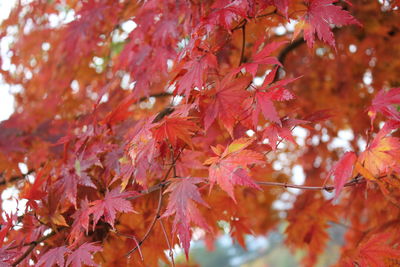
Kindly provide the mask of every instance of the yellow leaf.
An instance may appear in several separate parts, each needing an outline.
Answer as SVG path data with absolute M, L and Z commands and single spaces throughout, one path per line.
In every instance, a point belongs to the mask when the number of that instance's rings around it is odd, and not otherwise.
M 209 158 L 206 160 L 205 161 L 203 164 L 206 165 L 210 165 L 217 161 L 219 158 L 220 157 L 213 157 Z
M 54 214 L 51 217 L 51 222 L 57 225 L 64 226 L 69 226 L 66 222 L 64 217 L 59 213 L 58 212 Z
M 365 178 L 372 181 L 376 181 L 377 179 L 372 175 L 370 171 L 369 171 L 361 165 L 359 161 L 357 161 L 355 166 L 355 170 L 359 171 L 357 172 L 359 173 Z
M 254 139 L 252 138 L 242 138 L 234 140 L 230 145 L 229 145 L 227 149 L 224 153 L 224 156 L 241 150 L 247 147 L 253 143 Z
M 360 161 L 367 170 L 374 176 L 379 176 L 386 173 L 391 169 L 396 166 L 400 163 L 400 158 L 397 156 L 400 155 L 400 142 L 398 138 L 392 137 L 382 137 L 382 135 L 377 135 L 369 147 L 362 153 L 360 157 Z

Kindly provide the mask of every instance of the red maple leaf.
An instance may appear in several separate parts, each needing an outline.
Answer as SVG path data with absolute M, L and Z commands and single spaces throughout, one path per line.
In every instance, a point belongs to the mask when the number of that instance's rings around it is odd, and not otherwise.
M 361 243 L 357 250 L 358 253 L 354 261 L 358 263 L 360 266 L 381 267 L 383 262 L 387 259 L 400 259 L 400 254 L 399 250 L 392 247 L 388 244 L 388 240 L 391 240 L 392 234 L 390 233 L 382 233 L 371 236 L 366 242 Z
M 103 249 L 99 246 L 94 245 L 94 243 L 85 243 L 71 253 L 68 257 L 66 263 L 67 266 L 76 267 L 80 267 L 84 265 L 93 266 L 97 266 L 99 265 L 95 263 L 92 258 L 92 254 L 94 253 L 102 250 Z
M 45 181 L 47 181 L 47 176 L 43 175 L 43 171 L 40 171 L 37 175 L 36 179 L 34 180 L 33 184 L 27 183 L 25 185 L 20 195 L 21 198 L 24 198 L 28 200 L 26 204 L 26 208 L 30 207 L 34 209 L 38 208 L 38 203 L 37 205 L 36 201 L 41 199 L 47 195 L 47 193 L 41 188 Z
M 11 243 L 8 244 L 0 248 L 0 267 L 11 267 L 12 261 L 16 256 L 20 254 L 18 251 L 13 251 L 15 250 L 10 249 Z
M 40 258 L 36 266 L 40 267 L 38 266 L 52 267 L 56 265 L 62 267 L 64 267 L 65 261 L 64 257 L 67 252 L 68 254 L 71 250 L 64 246 L 60 246 L 62 247 L 58 247 L 51 249 L 42 256 Z
M 191 138 L 195 133 L 195 132 L 201 130 L 194 122 L 190 121 L 190 117 L 179 117 L 167 116 L 160 122 L 152 128 L 154 139 L 158 142 L 162 142 L 167 139 L 172 146 L 176 148 L 178 139 L 182 140 L 185 143 L 192 147 L 192 143 Z
M 177 94 L 181 94 L 184 93 L 186 97 L 189 97 L 190 91 L 196 87 L 201 90 L 204 82 L 208 69 L 212 68 L 216 68 L 218 64 L 215 56 L 211 53 L 207 53 L 207 54 L 195 56 L 194 58 L 188 61 L 181 67 L 178 66 L 177 69 L 181 69 L 177 75 L 172 82 L 177 80 L 176 89 Z
M 205 161 L 205 165 L 210 165 L 209 169 L 210 191 L 215 183 L 216 183 L 236 202 L 233 189 L 234 189 L 233 185 L 240 185 L 252 187 L 257 189 L 261 188 L 250 178 L 249 173 L 248 165 L 253 164 L 259 164 L 263 163 L 264 156 L 257 152 L 245 149 L 253 143 L 254 139 L 242 138 L 233 141 L 223 152 L 223 146 L 212 147 L 213 151 L 219 156 L 210 158 Z
M 207 18 L 205 23 L 205 27 L 210 30 L 216 26 L 221 26 L 229 32 L 232 26 L 232 23 L 240 17 L 247 17 L 248 4 L 248 0 L 232 0 L 234 1 L 226 0 L 218 0 L 212 5 L 213 11 Z
M 71 216 L 74 220 L 71 231 L 69 237 L 70 241 L 74 241 L 80 239 L 85 232 L 88 233 L 89 225 L 89 218 L 91 211 L 88 200 L 87 199 L 83 199 L 80 204 L 80 209 L 76 210 L 76 212 Z
M 239 121 L 244 114 L 243 113 L 242 103 L 244 99 L 246 99 L 249 94 L 245 89 L 249 85 L 251 81 L 248 77 L 244 77 L 237 79 L 233 79 L 233 75 L 227 75 L 220 83 L 215 94 L 212 97 L 211 103 L 210 103 L 205 111 L 204 122 L 206 131 L 209 128 L 216 118 L 219 117 L 220 121 L 233 137 L 233 129 L 237 121 Z
M 282 141 L 284 139 L 296 144 L 296 142 L 292 134 L 292 129 L 295 125 L 304 124 L 308 123 L 308 121 L 289 118 L 285 117 L 281 120 L 282 124 L 281 126 L 277 124 L 273 123 L 272 123 L 264 129 L 263 135 L 263 139 L 268 138 L 269 142 L 269 144 L 273 150 L 277 150 L 277 145 L 279 141 L 279 137 L 280 137 Z
M 292 78 L 281 80 L 275 83 L 272 83 L 275 77 L 278 68 L 276 67 L 266 76 L 263 83 L 261 87 L 256 89 L 253 99 L 248 99 L 251 103 L 246 103 L 245 106 L 252 106 L 251 113 L 252 121 L 255 128 L 258 124 L 259 114 L 262 113 L 264 117 L 270 121 L 275 123 L 281 126 L 282 124 L 278 113 L 275 108 L 273 101 L 287 101 L 295 98 L 294 94 L 287 89 L 286 85 L 294 81 L 299 78 Z
M 109 126 L 114 125 L 123 121 L 133 114 L 128 110 L 137 99 L 131 95 L 131 96 L 127 98 L 123 101 L 114 109 L 106 115 L 106 116 L 101 122 L 101 124 L 105 124 Z
M 125 169 L 130 171 L 128 173 L 132 174 L 134 171 L 136 180 L 142 182 L 146 180 L 146 171 L 150 169 L 158 152 L 153 135 L 150 128 L 152 127 L 151 120 L 145 120 L 137 123 L 133 130 L 133 136 L 130 141 L 128 145 L 128 153 L 132 163 L 129 167 Z M 131 175 L 128 174 L 123 181 L 123 183 L 127 183 Z M 129 170 L 132 168 L 133 166 L 134 170 Z
M 70 161 L 62 170 L 62 175 L 60 179 L 56 183 L 59 189 L 62 190 L 66 197 L 72 204 L 76 205 L 76 199 L 77 195 L 78 185 L 96 188 L 90 177 L 87 175 L 86 170 L 93 166 L 95 164 L 99 163 L 98 157 L 94 156 L 88 158 L 84 158 L 82 154 L 80 157 L 74 160 L 70 160 Z
M 400 105 L 400 88 L 394 88 L 388 91 L 382 90 L 377 93 L 373 100 L 371 105 L 368 109 L 368 114 L 371 118 L 371 128 L 377 113 L 379 112 L 383 114 L 389 118 L 396 121 L 400 121 L 400 113 L 394 105 Z
M 120 188 L 116 188 L 111 191 L 107 192 L 103 200 L 97 200 L 90 203 L 91 207 L 89 212 L 93 214 L 93 230 L 96 225 L 100 218 L 100 217 L 104 216 L 104 220 L 108 223 L 114 228 L 114 221 L 116 216 L 116 212 L 135 212 L 132 208 L 131 203 L 124 198 L 135 195 L 137 193 L 129 192 L 120 192 Z
M 197 178 L 184 178 L 182 179 L 174 179 L 171 184 L 165 192 L 166 193 L 170 192 L 170 197 L 166 212 L 162 215 L 165 217 L 175 214 L 173 226 L 173 232 L 178 234 L 187 257 L 189 250 L 191 237 L 190 230 L 190 224 L 193 220 L 197 225 L 209 230 L 209 227 L 197 208 L 195 202 L 203 205 L 209 207 L 207 203 L 202 198 L 196 185 L 197 184 L 203 182 L 203 179 Z
M 7 222 L 6 225 L 2 225 L 1 227 L 0 236 L 0 248 L 3 244 L 4 240 L 8 233 L 11 228 L 12 230 L 13 224 L 13 220 L 17 219 L 17 218 L 16 214 L 12 214 L 10 215 L 6 213 L 5 214 Z
M 391 136 L 387 136 L 391 131 L 399 127 L 400 123 L 393 121 L 388 121 L 384 126 L 378 133 L 373 140 L 368 146 L 365 151 L 362 152 L 359 159 L 364 166 L 373 176 L 377 177 L 386 173 L 392 170 L 400 171 L 400 159 L 398 155 L 400 154 L 400 139 L 396 137 Z
M 253 54 L 252 59 L 248 62 L 243 64 L 239 67 L 234 70 L 234 73 L 236 73 L 243 69 L 243 68 L 254 77 L 256 76 L 258 69 L 259 65 L 262 64 L 267 64 L 283 66 L 281 64 L 276 57 L 274 57 L 270 56 L 272 52 L 273 52 L 277 49 L 283 45 L 287 43 L 287 41 L 277 42 L 271 42 L 266 45 L 259 51 L 257 51 L 264 40 L 264 38 L 261 38 L 255 45 L 253 49 Z
M 330 24 L 334 24 L 340 26 L 354 24 L 361 26 L 360 22 L 359 22 L 339 5 L 334 5 L 338 0 L 306 0 L 307 9 L 307 13 L 302 17 L 302 22 L 299 23 L 299 27 L 304 29 L 304 39 L 306 40 L 309 47 L 313 47 L 314 43 L 314 35 L 317 34 L 318 38 L 323 41 L 334 47 L 335 47 L 335 41 L 333 32 L 331 31 Z
M 335 194 L 335 199 L 338 197 L 346 182 L 351 176 L 353 172 L 354 166 L 357 159 L 356 153 L 352 152 L 346 152 L 340 160 L 336 163 L 328 174 L 328 178 L 333 175 L 334 176 Z

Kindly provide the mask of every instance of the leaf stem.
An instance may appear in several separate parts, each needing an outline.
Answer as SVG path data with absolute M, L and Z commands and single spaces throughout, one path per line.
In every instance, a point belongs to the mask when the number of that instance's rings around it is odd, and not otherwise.
M 171 259 L 172 266 L 175 267 L 175 265 L 173 253 L 172 247 L 167 235 L 164 224 L 163 223 L 161 218 L 159 221 L 159 222 L 161 226 L 163 232 L 168 246 L 170 253 L 169 251 L 169 255 Z

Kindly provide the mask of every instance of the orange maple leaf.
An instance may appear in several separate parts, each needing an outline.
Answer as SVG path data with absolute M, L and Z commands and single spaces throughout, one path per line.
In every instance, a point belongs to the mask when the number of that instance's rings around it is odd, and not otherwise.
M 383 233 L 374 235 L 366 241 L 360 244 L 356 251 L 356 256 L 352 259 L 353 263 L 356 262 L 361 266 L 380 267 L 387 266 L 384 262 L 388 259 L 400 259 L 400 251 L 394 248 L 387 243 L 391 238 L 391 233 Z
M 391 170 L 399 170 L 400 158 L 397 156 L 400 155 L 400 142 L 399 138 L 389 136 L 385 136 L 390 132 L 390 125 L 387 124 L 376 136 L 374 139 L 364 152 L 361 154 L 359 159 L 366 169 L 376 177 L 385 174 Z
M 195 133 L 195 132 L 200 130 L 198 126 L 194 122 L 190 121 L 190 117 L 166 117 L 152 129 L 153 135 L 157 142 L 161 142 L 167 139 L 173 147 L 176 147 L 178 139 L 182 140 L 185 143 L 191 147 L 193 147 L 191 138 Z
M 216 183 L 236 202 L 234 195 L 234 185 L 242 185 L 260 189 L 260 187 L 250 178 L 249 173 L 248 165 L 253 164 L 259 164 L 263 163 L 264 156 L 258 152 L 246 149 L 244 149 L 251 145 L 254 140 L 247 138 L 242 138 L 235 140 L 222 152 L 222 146 L 212 147 L 213 150 L 219 157 L 211 157 L 205 161 L 205 165 L 210 165 L 209 169 L 210 191 L 215 183 Z

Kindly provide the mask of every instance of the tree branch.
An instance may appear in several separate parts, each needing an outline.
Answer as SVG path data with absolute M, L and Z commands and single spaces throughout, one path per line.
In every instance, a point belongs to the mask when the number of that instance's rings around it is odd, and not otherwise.
M 174 95 L 173 94 L 168 92 L 162 92 L 158 93 L 152 94 L 148 96 L 144 96 L 139 99 L 138 102 L 139 103 L 144 101 L 151 97 L 158 98 L 170 96 Z
M 167 233 L 164 225 L 162 221 L 162 219 L 160 219 L 159 222 L 160 224 L 164 235 L 169 249 L 169 255 L 171 259 L 172 267 L 175 267 L 174 257 L 172 247 L 170 241 L 169 241 Z
M 159 199 L 156 214 L 153 219 L 144 236 L 143 237 L 137 244 L 134 248 L 127 253 L 126 254 L 127 257 L 139 248 L 142 244 L 149 236 L 156 223 L 160 216 L 160 214 L 162 203 L 163 195 L 162 186 L 159 190 Z
M 180 156 L 183 150 L 183 149 L 179 151 L 179 152 L 175 158 L 172 158 L 172 162 L 170 167 L 167 171 L 162 180 L 160 184 L 159 184 L 153 187 L 157 186 L 159 191 L 159 199 L 156 213 L 151 223 L 142 239 L 138 242 L 136 246 L 126 254 L 127 257 L 139 248 L 140 248 L 141 244 L 148 238 L 155 225 L 157 221 L 160 217 L 160 214 L 162 205 L 163 193 L 163 189 L 167 184 L 165 181 L 169 176 L 172 170 L 173 171 L 174 170 L 176 162 Z M 155 189 L 151 191 L 155 191 L 157 189 Z
M 53 231 L 47 235 L 42 237 L 35 241 L 28 243 L 23 245 L 29 245 L 29 248 L 18 258 L 13 262 L 11 266 L 15 267 L 16 266 L 24 260 L 34 249 L 38 244 L 55 235 L 56 232 Z M 13 248 L 12 246 L 10 249 Z
M 14 176 L 12 176 L 9 180 L 5 180 L 5 179 L 0 181 L 0 186 L 3 185 L 7 185 L 5 184 L 13 182 L 23 179 L 29 175 L 35 172 L 36 171 L 32 169 L 30 170 L 25 174 Z M 3 172 L 1 175 L 0 173 L 0 178 L 3 178 L 4 176 Z
M 311 190 L 332 192 L 335 188 L 336 187 L 332 185 L 318 186 L 296 185 L 296 184 L 276 182 L 262 181 L 255 181 L 255 183 L 261 186 L 272 186 L 288 188 L 293 188 L 303 190 Z M 165 181 L 151 187 L 146 190 L 144 190 L 140 191 L 140 195 L 135 196 L 126 198 L 128 200 L 133 200 L 158 190 L 163 187 L 164 187 L 171 183 L 169 181 Z M 350 187 L 359 184 L 365 183 L 366 179 L 360 175 L 359 175 L 354 178 L 346 183 L 345 183 L 344 187 Z
M 286 58 L 289 53 L 294 50 L 300 46 L 305 43 L 304 38 L 302 37 L 297 38 L 297 39 L 286 46 L 281 50 L 277 58 L 279 62 L 283 65 Z M 276 66 L 278 67 L 277 74 L 274 78 L 273 83 L 277 81 L 280 77 L 281 75 L 282 67 L 280 66 Z
M 246 30 L 246 25 L 247 21 L 245 21 L 241 27 L 242 31 L 242 43 L 240 59 L 239 64 L 239 68 L 244 62 L 244 57 L 246 41 L 246 33 L 245 28 Z
M 332 192 L 335 188 L 336 187 L 332 185 L 328 186 L 313 186 L 297 185 L 293 184 L 276 182 L 272 182 L 256 181 L 255 183 L 262 186 L 275 186 L 287 188 L 292 188 L 304 190 L 315 190 L 319 191 L 321 190 L 329 192 Z M 363 183 L 366 182 L 364 178 L 360 176 L 357 176 L 357 177 L 346 183 L 345 183 L 344 187 L 348 187 Z

